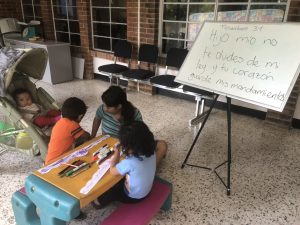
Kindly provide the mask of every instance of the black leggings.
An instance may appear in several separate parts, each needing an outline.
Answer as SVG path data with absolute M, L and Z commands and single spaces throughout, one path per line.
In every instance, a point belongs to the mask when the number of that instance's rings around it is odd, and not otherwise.
M 141 201 L 145 198 L 138 199 L 132 198 L 127 195 L 124 184 L 125 180 L 125 178 L 123 178 L 114 186 L 98 198 L 98 200 L 101 205 L 101 206 L 105 206 L 114 201 L 118 201 L 124 203 L 136 203 Z

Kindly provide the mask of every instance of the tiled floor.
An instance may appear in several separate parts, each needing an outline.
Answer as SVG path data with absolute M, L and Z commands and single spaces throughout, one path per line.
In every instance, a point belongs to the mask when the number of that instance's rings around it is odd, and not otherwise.
M 227 196 L 224 187 L 213 173 L 202 169 L 189 167 L 181 169 L 181 165 L 192 142 L 193 133 L 188 127 L 188 120 L 193 117 L 195 106 L 192 102 L 161 96 L 152 96 L 145 94 L 128 91 L 128 99 L 141 110 L 144 120 L 150 127 L 157 138 L 164 139 L 169 143 L 169 153 L 161 165 L 158 172 L 159 176 L 172 182 L 174 187 L 172 211 L 166 212 L 161 212 L 154 217 L 151 224 L 176 225 L 231 225 L 300 225 L 300 130 L 295 129 L 289 130 L 267 124 L 261 120 L 232 113 L 232 191 L 231 196 Z M 14 217 L 10 201 L 12 193 L 19 189 L 23 184 L 26 177 L 34 170 L 38 169 L 41 165 L 39 158 L 31 158 L 21 153 L 10 151 L 0 156 L 0 225 L 6 225 L 15 224 Z M 190 157 L 189 163 L 214 167 L 226 159 L 227 147 L 226 112 L 218 110 L 214 110 Z M 96 109 L 100 102 L 100 95 L 108 87 L 108 83 L 96 80 L 76 81 L 52 86 L 41 82 L 37 84 L 42 86 L 61 104 L 65 98 L 72 96 L 79 97 L 85 101 L 89 108 L 85 117 L 81 123 L 84 128 L 90 131 L 93 117 Z M 97 211 L 90 206 L 84 209 L 88 216 L 85 221 L 72 221 L 70 225 L 96 225 L 116 207 L 113 205 L 105 209 Z M 226 171 L 224 167 L 219 169 L 220 173 L 224 175 Z

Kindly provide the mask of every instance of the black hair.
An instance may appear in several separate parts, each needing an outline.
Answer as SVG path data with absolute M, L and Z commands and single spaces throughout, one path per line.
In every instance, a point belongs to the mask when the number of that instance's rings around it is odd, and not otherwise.
M 132 155 L 138 158 L 141 156 L 144 156 L 149 157 L 154 154 L 154 153 L 156 146 L 156 142 L 155 142 L 153 133 L 150 131 L 148 127 L 144 122 L 140 121 L 135 121 L 129 124 L 128 123 L 121 126 L 119 133 L 119 137 L 120 143 L 123 148 L 126 155 L 129 155 L 129 151 L 130 149 Z
M 32 99 L 32 96 L 30 92 L 30 91 L 27 90 L 23 88 L 19 88 L 15 90 L 14 90 L 12 94 L 13 99 L 16 101 L 17 101 L 17 97 L 21 94 L 26 93 L 28 93 Z
M 87 107 L 84 102 L 80 99 L 75 97 L 72 97 L 65 100 L 61 109 L 62 115 L 62 117 L 72 120 L 76 121 L 80 115 L 85 115 L 86 111 L 87 111 Z
M 103 102 L 109 107 L 116 107 L 119 105 L 123 106 L 122 107 L 121 115 L 123 116 L 124 120 L 124 122 L 130 122 L 134 121 L 135 108 L 134 107 L 131 103 L 132 102 L 127 101 L 127 97 L 125 92 L 121 87 L 117 86 L 110 86 L 102 95 L 101 97 Z

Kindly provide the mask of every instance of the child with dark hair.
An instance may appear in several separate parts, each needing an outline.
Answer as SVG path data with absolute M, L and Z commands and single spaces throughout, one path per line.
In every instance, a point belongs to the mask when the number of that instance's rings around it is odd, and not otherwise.
M 31 94 L 28 90 L 21 88 L 19 88 L 14 91 L 12 95 L 17 104 L 18 108 L 24 119 L 28 120 L 32 122 L 40 128 L 54 125 L 61 117 L 61 112 L 58 110 L 53 109 L 46 112 L 42 112 L 42 107 L 39 105 L 33 102 Z
M 108 134 L 114 137 L 118 138 L 121 125 L 125 124 L 129 124 L 135 121 L 142 121 L 142 116 L 139 110 L 132 105 L 127 99 L 126 93 L 121 87 L 117 86 L 111 86 L 101 95 L 103 104 L 98 108 L 94 119 L 92 129 L 91 136 L 93 139 L 96 135 L 101 123 L 102 129 L 102 134 Z M 162 140 L 158 140 L 156 143 L 156 162 L 158 166 L 162 158 L 166 156 L 168 146 L 166 142 Z
M 50 162 L 54 160 L 61 155 L 86 141 L 90 138 L 90 134 L 81 128 L 79 124 L 82 119 L 87 111 L 87 107 L 83 101 L 75 97 L 71 97 L 66 100 L 63 104 L 61 111 L 62 111 L 62 117 L 55 125 L 52 130 L 50 141 L 48 147 L 48 151 L 45 162 L 46 166 Z
M 142 116 L 139 110 L 132 105 L 127 99 L 126 93 L 123 89 L 118 86 L 110 86 L 101 96 L 103 103 L 97 110 L 93 123 L 91 135 L 92 138 L 96 136 L 98 130 L 102 121 L 102 134 L 108 134 L 114 137 L 118 137 L 119 132 L 121 124 L 125 123 L 129 123 L 136 120 L 142 121 Z
M 114 147 L 114 154 L 111 160 L 110 173 L 117 176 L 125 176 L 122 180 L 92 203 L 94 207 L 99 209 L 113 201 L 119 201 L 125 203 L 136 203 L 144 199 L 150 192 L 153 184 L 156 168 L 156 162 L 155 149 L 156 145 L 153 134 L 149 129 L 146 124 L 140 121 L 135 121 L 130 124 L 122 125 L 119 135 L 120 144 Z M 122 149 L 126 157 L 120 162 L 120 149 Z

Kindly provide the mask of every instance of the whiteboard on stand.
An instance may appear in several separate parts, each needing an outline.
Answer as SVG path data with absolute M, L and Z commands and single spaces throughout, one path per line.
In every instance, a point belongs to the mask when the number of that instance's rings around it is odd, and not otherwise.
M 180 83 L 226 96 L 249 103 L 278 111 L 282 111 L 300 72 L 300 25 L 296 23 L 248 23 L 226 22 L 205 22 L 202 27 L 177 76 L 175 81 Z

